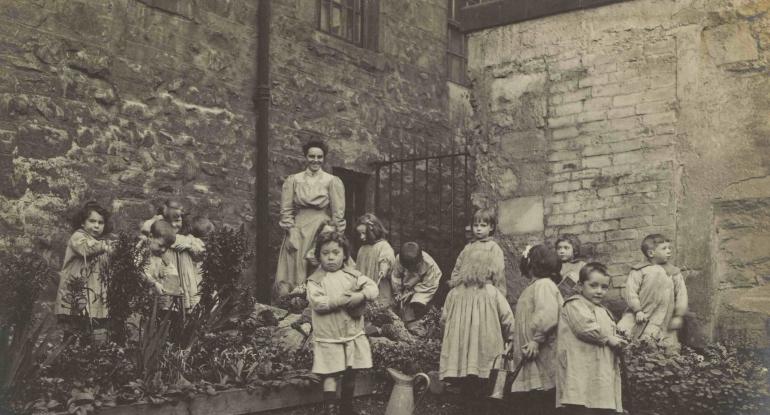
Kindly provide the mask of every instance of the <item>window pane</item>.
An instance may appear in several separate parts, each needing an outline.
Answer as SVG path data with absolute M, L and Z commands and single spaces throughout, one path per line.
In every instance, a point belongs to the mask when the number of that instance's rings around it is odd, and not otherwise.
M 340 36 L 343 36 L 343 22 L 344 16 L 342 12 L 342 8 L 336 5 L 332 5 L 331 16 L 330 28 L 329 29 L 330 33 Z
M 319 28 L 323 31 L 329 31 L 329 9 L 330 5 L 328 0 L 320 0 L 319 23 Z

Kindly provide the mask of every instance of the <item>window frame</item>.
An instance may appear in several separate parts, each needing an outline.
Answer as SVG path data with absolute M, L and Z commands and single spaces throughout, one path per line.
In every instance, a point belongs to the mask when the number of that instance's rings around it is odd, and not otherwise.
M 361 47 L 365 47 L 366 43 L 365 39 L 367 34 L 365 26 L 367 22 L 366 13 L 366 0 L 317 0 L 316 17 L 316 29 L 330 36 L 340 39 L 357 46 Z M 351 28 L 355 32 L 352 39 L 346 36 L 335 33 L 331 30 L 332 13 L 336 6 L 341 10 L 341 22 L 348 22 L 352 14 L 356 27 Z M 340 24 L 341 32 L 346 32 L 351 30 L 349 22 L 348 24 Z M 326 28 L 324 29 L 322 18 L 326 9 Z
M 445 59 L 446 77 L 448 81 L 464 87 L 468 86 L 467 66 L 468 64 L 468 52 L 467 37 L 461 28 L 461 23 L 454 17 L 458 17 L 456 13 L 459 9 L 460 0 L 448 0 L 447 15 L 446 53 Z M 451 63 L 453 58 L 462 62 L 462 66 L 460 74 L 461 80 L 452 79 Z M 453 50 L 451 41 L 452 31 L 462 37 L 462 52 L 460 53 Z

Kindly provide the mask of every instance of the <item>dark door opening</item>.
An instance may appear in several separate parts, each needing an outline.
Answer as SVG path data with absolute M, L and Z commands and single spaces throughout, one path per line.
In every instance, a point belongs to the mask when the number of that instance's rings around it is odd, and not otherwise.
M 334 167 L 331 172 L 341 179 L 345 187 L 345 201 L 346 205 L 345 212 L 345 219 L 347 224 L 346 235 L 351 243 L 351 254 L 355 259 L 360 243 L 356 235 L 355 228 L 357 219 L 366 212 L 367 186 L 370 175 L 343 168 Z

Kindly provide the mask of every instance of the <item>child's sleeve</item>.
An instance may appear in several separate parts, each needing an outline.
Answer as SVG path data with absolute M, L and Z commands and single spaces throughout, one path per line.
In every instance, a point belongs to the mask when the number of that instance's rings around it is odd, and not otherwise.
M 331 214 L 334 221 L 339 232 L 344 232 L 346 227 L 345 214 L 345 189 L 342 181 L 338 177 L 334 176 L 330 184 L 329 193 Z
M 378 261 L 378 276 L 371 276 L 379 283 L 380 279 L 389 277 L 391 273 L 392 267 L 395 261 L 395 257 L 391 247 L 388 244 L 387 248 L 381 250 L 379 254 Z
M 502 293 L 497 293 L 497 302 L 498 314 L 500 317 L 500 321 L 503 337 L 506 342 L 512 341 L 514 333 L 515 321 L 514 315 L 509 303 Z
M 321 284 L 315 281 L 308 280 L 307 287 L 307 299 L 311 308 L 315 311 L 322 314 L 331 312 L 337 310 L 342 304 L 345 297 L 341 296 L 332 296 L 327 294 Z
M 391 286 L 393 294 L 400 294 L 403 289 L 402 280 L 403 282 L 403 274 L 406 272 L 404 267 L 400 264 L 399 257 L 396 257 L 391 275 Z
M 625 290 L 623 292 L 623 296 L 629 308 L 634 314 L 642 310 L 641 302 L 639 296 L 643 275 L 641 271 L 637 270 L 632 270 L 627 278 Z
M 493 263 L 492 266 L 494 284 L 503 295 L 503 296 L 507 296 L 507 281 L 505 271 L 504 253 L 498 244 L 495 241 L 493 249 L 492 258 Z
M 534 298 L 535 310 L 532 317 L 533 340 L 539 343 L 543 343 L 551 332 L 555 329 L 558 323 L 560 302 L 559 299 L 559 291 L 555 286 L 547 284 L 535 284 Z
M 297 208 L 294 205 L 294 194 L 295 180 L 293 175 L 287 177 L 282 186 L 281 197 L 280 218 L 279 225 L 282 229 L 287 230 L 294 227 Z
M 102 241 L 91 238 L 79 232 L 74 233 L 70 239 L 70 247 L 78 254 L 85 257 L 91 257 L 102 253 L 106 251 L 106 244 Z
M 453 269 L 450 277 L 449 286 L 451 288 L 456 286 L 460 284 L 460 272 L 465 255 L 470 245 L 466 245 L 458 256 L 456 263 Z
M 575 300 L 565 303 L 562 315 L 566 323 L 577 338 L 584 342 L 602 346 L 607 343 L 608 337 L 602 333 L 600 327 L 593 310 L 589 309 L 586 305 Z
M 429 266 L 428 270 L 425 274 L 413 288 L 415 294 L 411 302 L 418 302 L 426 305 L 434 296 L 438 289 L 442 275 L 441 270 L 435 262 L 431 262 Z
M 688 296 L 687 289 L 685 284 L 683 275 L 679 273 L 673 276 L 675 299 L 675 304 L 673 316 L 676 317 L 682 317 L 687 312 L 688 306 Z
M 371 278 L 362 275 L 358 277 L 357 286 L 361 287 L 361 291 L 364 295 L 366 299 L 370 301 L 376 299 L 379 295 L 379 291 L 378 286 Z

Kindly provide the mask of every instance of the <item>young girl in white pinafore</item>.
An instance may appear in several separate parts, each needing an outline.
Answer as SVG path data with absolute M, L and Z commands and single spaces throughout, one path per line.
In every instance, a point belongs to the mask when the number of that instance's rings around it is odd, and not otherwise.
M 581 244 L 577 235 L 571 234 L 561 234 L 555 242 L 555 247 L 557 255 L 562 263 L 561 272 L 562 279 L 558 286 L 564 298 L 568 298 L 577 293 L 576 286 L 578 282 L 580 269 L 587 263 L 580 259 L 581 255 Z
M 521 406 L 529 408 L 536 414 L 550 414 L 555 412 L 555 390 L 557 358 L 556 353 L 556 329 L 560 310 L 563 300 L 555 281 L 560 281 L 561 262 L 554 251 L 545 245 L 538 245 L 523 252 L 520 264 L 521 274 L 532 279 L 531 283 L 521 294 L 516 305 L 516 327 L 511 350 L 513 366 L 523 362 L 521 370 L 511 387 L 513 399 Z
M 109 316 L 106 301 L 106 291 L 100 279 L 100 271 L 107 259 L 107 255 L 111 250 L 111 245 L 106 241 L 100 239 L 109 225 L 109 213 L 95 202 L 87 202 L 78 212 L 73 219 L 73 226 L 75 230 L 70 238 L 66 248 L 63 266 L 61 271 L 55 306 L 55 313 L 60 316 L 60 320 L 70 320 L 74 317 L 79 318 L 85 314 L 92 319 L 105 319 Z M 86 277 L 86 288 L 84 293 L 69 293 L 68 282 L 82 276 Z M 77 297 L 83 297 L 79 302 Z
M 374 214 L 368 213 L 361 216 L 357 222 L 356 231 L 363 245 L 359 249 L 356 259 L 356 269 L 371 278 L 378 284 L 379 292 L 378 303 L 384 307 L 391 306 L 392 300 L 391 274 L 395 263 L 395 253 L 392 247 L 386 239 L 387 231 L 380 220 Z
M 497 269 L 491 250 L 481 249 L 470 252 L 465 255 L 462 267 L 453 277 L 453 286 L 446 299 L 441 319 L 444 330 L 440 359 L 439 378 L 460 383 L 466 409 L 464 413 L 473 414 L 484 409 L 484 385 L 488 378 L 496 358 L 504 352 L 506 342 L 510 340 L 514 326 L 514 318 L 511 308 L 502 292 L 495 287 L 493 276 Z
M 312 371 L 323 378 L 324 414 L 354 415 L 352 404 L 355 381 L 355 370 L 372 368 L 372 356 L 370 346 L 364 331 L 364 320 L 363 316 L 367 301 L 371 301 L 377 298 L 378 290 L 374 281 L 353 269 L 342 267 L 349 254 L 349 244 L 344 235 L 338 232 L 320 234 L 316 246 L 316 258 L 322 266 L 307 279 L 307 296 L 312 312 L 314 362 Z M 336 396 L 337 386 L 341 386 L 341 398 L 338 404 Z
M 617 327 L 610 311 L 603 306 L 602 302 L 610 286 L 610 278 L 605 267 L 598 263 L 589 263 L 581 269 L 579 276 L 578 293 L 566 300 L 562 309 L 558 327 L 558 344 L 557 349 L 559 360 L 557 371 L 556 407 L 568 407 L 566 414 L 576 415 L 623 413 L 622 404 L 620 363 L 617 355 L 627 342 L 616 334 Z
M 451 275 L 450 282 L 450 287 L 457 285 L 462 279 L 462 275 L 466 273 L 463 269 L 466 265 L 467 259 L 475 252 L 483 252 L 489 261 L 488 265 L 490 272 L 488 276 L 495 287 L 499 289 L 505 297 L 507 294 L 507 283 L 505 271 L 504 253 L 492 235 L 493 235 L 496 229 L 496 215 L 494 209 L 484 208 L 476 211 L 473 216 L 472 231 L 472 241 L 466 245 L 457 258 L 456 263 Z

